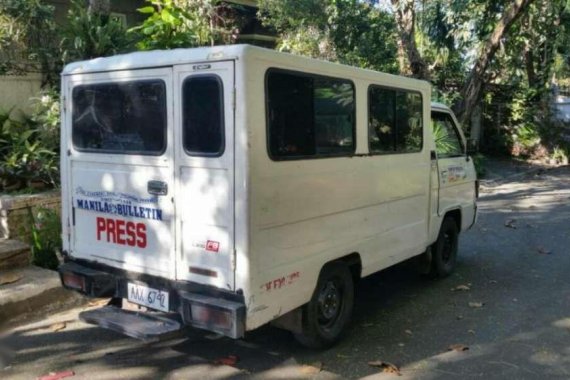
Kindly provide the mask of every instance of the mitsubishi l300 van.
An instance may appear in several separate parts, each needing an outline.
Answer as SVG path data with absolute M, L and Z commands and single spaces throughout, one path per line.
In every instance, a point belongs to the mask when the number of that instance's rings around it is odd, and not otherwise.
M 133 53 L 69 64 L 63 70 L 61 151 L 63 247 L 65 262 L 59 269 L 63 286 L 91 297 L 110 297 L 110 305 L 81 313 L 80 319 L 141 339 L 154 339 L 189 325 L 235 338 L 269 322 L 293 332 L 300 342 L 311 347 L 326 347 L 338 341 L 352 314 L 355 281 L 414 256 L 424 272 L 446 277 L 455 267 L 459 236 L 476 222 L 477 182 L 473 162 L 466 152 L 466 141 L 450 108 L 430 102 L 431 87 L 427 82 L 291 55 L 245 45 L 230 46 Z M 123 300 L 140 306 L 140 310 L 126 310 Z

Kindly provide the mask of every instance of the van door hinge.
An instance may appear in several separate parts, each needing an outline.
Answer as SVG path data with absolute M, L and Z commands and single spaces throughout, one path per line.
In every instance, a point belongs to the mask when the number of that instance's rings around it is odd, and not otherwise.
M 63 112 L 65 113 L 66 111 L 66 99 L 64 96 L 62 99 Z
M 232 93 L 232 107 L 234 111 L 236 108 L 236 89 L 234 86 Z
M 237 253 L 235 248 L 233 251 L 233 252 L 231 260 L 231 270 L 234 271 L 236 270 L 236 255 Z

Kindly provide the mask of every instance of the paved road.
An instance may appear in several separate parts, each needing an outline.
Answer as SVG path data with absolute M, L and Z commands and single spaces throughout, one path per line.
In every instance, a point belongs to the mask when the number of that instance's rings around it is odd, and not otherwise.
M 256 378 L 261 379 L 328 378 L 397 378 L 367 365 L 368 361 L 383 360 L 400 366 L 403 378 L 434 379 L 476 378 L 506 379 L 570 378 L 570 168 L 565 167 L 527 176 L 485 190 L 481 198 L 479 224 L 461 237 L 460 258 L 457 272 L 445 280 L 427 280 L 417 276 L 405 263 L 363 280 L 358 286 L 354 318 L 346 338 L 330 351 L 317 352 L 301 348 L 286 331 L 265 327 L 250 334 L 241 342 L 193 331 L 184 338 L 155 344 L 144 344 L 75 321 L 78 309 L 34 323 L 28 323 L 15 330 L 9 340 L 17 354 L 11 366 L 0 373 L 2 379 L 32 379 L 49 371 L 75 370 L 74 379 L 160 378 L 213 379 Z M 234 367 L 216 364 L 215 360 L 234 354 L 239 359 Z M 468 346 L 466 351 L 446 351 L 454 343 Z M 54 331 L 51 327 L 60 321 L 67 321 L 65 329 Z M 301 365 L 323 366 L 319 373 L 308 374 L 312 368 Z M 470 290 L 451 290 L 463 284 Z

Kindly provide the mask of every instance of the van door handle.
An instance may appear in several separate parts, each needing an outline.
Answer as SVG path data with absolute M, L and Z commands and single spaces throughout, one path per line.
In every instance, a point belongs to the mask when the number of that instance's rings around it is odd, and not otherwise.
M 163 195 L 167 195 L 168 191 L 168 186 L 166 182 L 156 180 L 152 180 L 147 182 L 147 190 L 149 194 L 157 195 L 161 196 Z

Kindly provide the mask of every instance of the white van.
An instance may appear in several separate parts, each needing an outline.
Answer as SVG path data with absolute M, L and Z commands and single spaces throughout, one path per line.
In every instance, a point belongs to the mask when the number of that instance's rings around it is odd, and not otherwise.
M 63 71 L 61 153 L 64 254 L 67 262 L 59 268 L 63 285 L 93 297 L 112 297 L 111 305 L 82 313 L 83 320 L 148 340 L 189 325 L 235 338 L 268 322 L 293 331 L 302 344 L 321 348 L 336 342 L 351 316 L 355 281 L 417 255 L 424 270 L 443 277 L 455 267 L 459 232 L 469 229 L 476 220 L 477 182 L 473 162 L 466 153 L 466 142 L 452 112 L 444 105 L 430 105 L 430 86 L 427 82 L 315 60 L 245 45 L 135 53 L 70 64 Z M 145 307 L 145 312 L 122 309 L 123 299 Z

